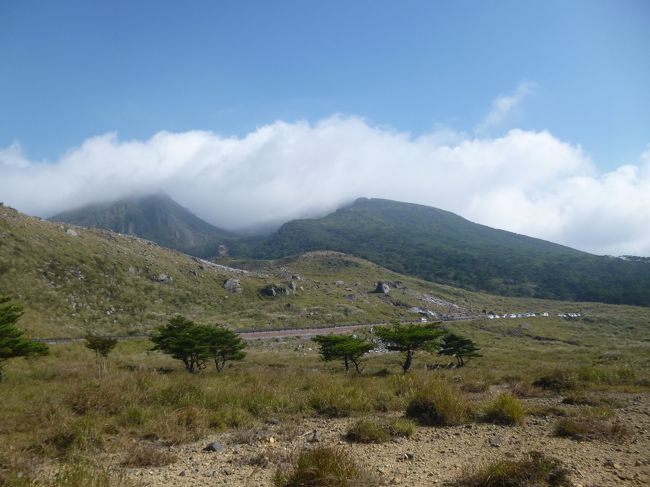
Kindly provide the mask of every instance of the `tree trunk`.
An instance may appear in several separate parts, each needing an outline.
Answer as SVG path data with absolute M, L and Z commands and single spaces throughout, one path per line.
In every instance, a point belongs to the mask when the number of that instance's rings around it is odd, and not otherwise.
M 349 359 L 347 355 L 344 358 L 344 363 L 346 372 L 349 371 Z
M 405 373 L 410 369 L 412 362 L 413 354 L 413 350 L 407 350 L 406 360 L 405 361 L 403 365 L 403 372 Z
M 361 372 L 359 365 L 359 362 L 357 360 L 351 359 L 351 360 L 355 367 L 356 372 L 357 372 L 360 376 Z

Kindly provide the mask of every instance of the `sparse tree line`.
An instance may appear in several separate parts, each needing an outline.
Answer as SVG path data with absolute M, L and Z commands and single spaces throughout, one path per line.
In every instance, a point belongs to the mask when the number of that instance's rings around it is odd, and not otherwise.
M 218 372 L 223 371 L 227 362 L 244 360 L 246 343 L 237 333 L 224 326 L 199 324 L 179 315 L 170 319 L 168 323 L 157 328 L 150 338 L 154 345 L 152 351 L 160 351 L 182 362 L 187 372 L 194 373 L 207 367 L 212 362 Z M 442 329 L 440 323 L 395 325 L 378 328 L 373 331 L 388 350 L 404 353 L 403 372 L 408 372 L 412 365 L 414 355 L 418 350 L 456 358 L 457 367 L 462 367 L 468 358 L 481 356 L 472 340 Z M 3 378 L 3 364 L 13 357 L 34 357 L 48 354 L 48 345 L 28 339 L 16 325 L 23 312 L 21 306 L 11 303 L 8 297 L 0 297 L 0 382 Z M 313 339 L 320 347 L 320 355 L 324 361 L 341 360 L 347 372 L 352 366 L 359 375 L 363 371 L 362 358 L 377 346 L 369 339 L 352 335 L 317 335 Z M 90 334 L 85 337 L 85 346 L 96 353 L 100 375 L 106 374 L 106 359 L 117 343 L 115 339 Z
M 480 357 L 479 350 L 472 340 L 442 329 L 440 323 L 418 324 L 410 324 L 404 325 L 396 323 L 389 326 L 376 329 L 375 333 L 388 350 L 404 353 L 404 361 L 402 367 L 404 374 L 410 370 L 415 352 L 419 351 L 436 352 L 440 355 L 455 357 L 458 367 L 462 367 L 470 357 Z M 347 371 L 352 363 L 357 373 L 362 372 L 361 361 L 362 357 L 375 348 L 375 344 L 368 339 L 347 335 L 320 335 L 312 339 L 321 346 L 320 353 L 324 361 L 342 360 Z

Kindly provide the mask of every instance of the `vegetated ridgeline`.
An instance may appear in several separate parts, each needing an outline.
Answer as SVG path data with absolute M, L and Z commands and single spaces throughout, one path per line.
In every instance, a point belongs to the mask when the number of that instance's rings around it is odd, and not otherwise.
M 598 256 L 549 242 L 473 223 L 452 213 L 431 207 L 387 200 L 360 198 L 352 204 L 322 218 L 297 220 L 286 223 L 276 232 L 260 242 L 234 244 L 230 255 L 246 255 L 256 258 L 277 258 L 317 249 L 340 251 L 366 259 L 395 271 L 472 290 L 479 290 L 502 295 L 650 306 L 650 274 L 647 263 L 642 259 Z

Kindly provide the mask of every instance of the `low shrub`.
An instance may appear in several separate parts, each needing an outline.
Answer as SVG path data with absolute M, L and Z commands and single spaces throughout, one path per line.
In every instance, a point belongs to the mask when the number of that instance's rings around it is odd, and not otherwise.
M 290 466 L 278 469 L 274 475 L 273 482 L 276 487 L 369 487 L 378 485 L 377 479 L 372 476 L 369 471 L 354 461 L 348 452 L 340 448 L 320 446 L 313 449 L 305 449 L 296 456 Z
M 407 417 L 412 419 L 421 425 L 430 426 L 441 426 L 456 425 L 466 423 L 472 418 L 473 412 L 469 403 L 461 392 L 444 382 L 440 381 L 429 386 L 426 390 L 416 393 L 413 398 L 409 402 L 405 413 Z
M 490 382 L 483 380 L 478 379 L 474 380 L 467 380 L 463 381 L 461 385 L 461 389 L 465 392 L 472 393 L 482 393 L 487 391 L 490 386 Z
M 591 416 L 562 418 L 555 424 L 554 433 L 556 436 L 569 438 L 580 441 L 585 440 L 600 440 L 619 441 L 628 435 L 629 431 L 625 425 L 616 421 L 612 421 Z
M 119 415 L 117 421 L 119 425 L 125 427 L 129 427 L 142 426 L 145 422 L 145 416 L 144 412 L 141 407 L 135 406 L 131 406 Z
M 173 463 L 178 459 L 175 455 L 169 452 L 162 450 L 151 445 L 140 445 L 129 451 L 122 464 L 127 467 L 135 468 L 152 467 L 161 467 Z
M 389 431 L 387 425 L 379 421 L 371 419 L 360 419 L 348 428 L 346 438 L 348 441 L 360 443 L 383 443 L 391 440 L 392 436 Z
M 54 448 L 56 454 L 60 455 L 63 454 L 68 455 L 76 451 L 83 451 L 88 452 L 101 450 L 104 444 L 104 441 L 98 424 L 90 417 L 85 417 L 75 421 L 61 425 L 60 430 L 49 437 L 44 441 L 46 445 Z
M 549 416 L 566 417 L 571 415 L 573 413 L 566 408 L 554 405 L 547 406 L 533 406 L 528 408 L 527 411 L 530 415 L 542 417 Z
M 556 392 L 560 392 L 568 390 L 574 390 L 578 388 L 578 376 L 572 371 L 564 369 L 557 369 L 549 373 L 540 377 L 533 382 L 533 386 L 549 390 Z
M 349 417 L 353 409 L 351 394 L 339 387 L 334 386 L 323 390 L 315 391 L 314 395 L 310 398 L 309 404 L 317 414 L 330 418 Z
M 388 423 L 388 429 L 392 437 L 411 437 L 415 431 L 415 424 L 411 420 L 403 418 L 398 418 L 393 420 Z
M 488 465 L 469 475 L 457 480 L 450 485 L 455 487 L 569 487 L 573 485 L 569 479 L 568 472 L 559 461 L 538 452 L 530 452 L 522 460 L 501 460 Z
M 577 393 L 566 396 L 562 401 L 562 403 L 570 405 L 596 407 L 603 406 L 620 407 L 624 405 L 620 400 L 599 396 L 592 394 L 586 394 Z
M 505 393 L 500 395 L 486 406 L 484 413 L 484 420 L 487 422 L 506 425 L 515 425 L 523 423 L 526 413 L 523 403 L 517 398 L 509 394 Z

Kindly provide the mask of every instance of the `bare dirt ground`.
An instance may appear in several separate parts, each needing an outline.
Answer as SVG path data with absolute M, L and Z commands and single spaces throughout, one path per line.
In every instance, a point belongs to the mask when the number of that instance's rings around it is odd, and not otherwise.
M 305 419 L 289 426 L 283 423 L 271 424 L 253 431 L 216 434 L 197 443 L 168 448 L 178 456 L 178 461 L 165 467 L 157 468 L 129 469 L 128 476 L 145 486 L 269 486 L 273 475 L 279 464 L 296 451 L 316 445 L 339 445 L 378 476 L 381 485 L 440 486 L 489 462 L 506 458 L 516 458 L 528 451 L 540 451 L 561 460 L 576 485 L 581 487 L 650 486 L 650 394 L 617 394 L 623 405 L 615 410 L 616 418 L 626 424 L 630 432 L 626 438 L 617 442 L 583 441 L 554 437 L 552 433 L 557 416 L 529 416 L 524 425 L 512 427 L 478 423 L 454 427 L 435 428 L 418 427 L 413 437 L 382 444 L 350 444 L 344 440 L 346 429 L 356 418 L 334 419 Z M 560 404 L 561 397 L 529 399 L 528 406 L 552 407 Z M 208 443 L 217 441 L 224 447 L 217 452 L 203 452 Z

